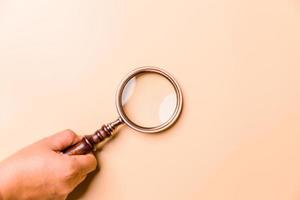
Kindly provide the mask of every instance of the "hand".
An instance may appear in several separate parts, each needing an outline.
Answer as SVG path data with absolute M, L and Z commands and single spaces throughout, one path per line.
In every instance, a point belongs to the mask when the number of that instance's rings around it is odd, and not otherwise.
M 46 199 L 57 200 L 66 199 L 69 193 L 81 182 L 86 178 L 87 174 L 96 169 L 97 163 L 95 156 L 93 154 L 70 156 L 62 154 L 61 151 L 73 144 L 77 143 L 80 139 L 75 133 L 70 130 L 66 130 L 37 142 L 21 150 L 0 163 L 0 199 L 7 200 L 14 199 L 23 200 L 27 199 L 34 200 Z

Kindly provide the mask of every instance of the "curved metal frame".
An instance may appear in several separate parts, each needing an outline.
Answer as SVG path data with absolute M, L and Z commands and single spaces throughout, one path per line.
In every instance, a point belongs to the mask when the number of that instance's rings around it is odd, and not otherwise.
M 127 75 L 125 79 L 122 80 L 117 90 L 116 97 L 116 104 L 117 110 L 119 114 L 120 120 L 126 124 L 131 128 L 137 131 L 144 133 L 155 133 L 160 132 L 165 130 L 174 124 L 178 118 L 182 110 L 183 104 L 183 98 L 181 90 L 179 85 L 173 76 L 167 72 L 160 68 L 147 66 L 148 67 L 144 67 L 138 68 L 132 71 Z M 125 87 L 129 80 L 138 75 L 142 73 L 155 73 L 164 77 L 171 83 L 175 90 L 177 99 L 176 106 L 174 113 L 172 115 L 169 120 L 157 126 L 149 127 L 147 127 L 141 126 L 135 123 L 128 118 L 125 113 L 122 104 L 122 94 Z

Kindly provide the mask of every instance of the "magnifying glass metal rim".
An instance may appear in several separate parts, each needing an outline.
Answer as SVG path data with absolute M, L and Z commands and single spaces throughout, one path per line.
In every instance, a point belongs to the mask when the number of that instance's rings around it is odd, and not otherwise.
M 129 73 L 121 82 L 118 87 L 115 100 L 116 102 L 116 106 L 120 119 L 123 122 L 131 128 L 139 132 L 146 133 L 157 133 L 163 131 L 167 129 L 174 124 L 180 115 L 182 110 L 183 104 L 183 97 L 182 92 L 179 85 L 173 76 L 161 68 L 149 66 L 144 66 L 146 67 L 141 67 L 134 70 Z M 134 77 L 143 73 L 155 73 L 159 75 L 161 75 L 165 78 L 171 83 L 174 88 L 176 95 L 176 101 L 177 99 L 176 106 L 174 112 L 170 118 L 165 122 L 156 126 L 148 127 L 141 126 L 135 123 L 127 117 L 123 108 L 122 101 L 122 97 L 123 91 L 127 83 Z

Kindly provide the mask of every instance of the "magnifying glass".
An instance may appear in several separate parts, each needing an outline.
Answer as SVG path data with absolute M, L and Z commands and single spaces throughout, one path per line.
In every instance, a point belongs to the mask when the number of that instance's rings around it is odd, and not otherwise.
M 80 155 L 89 153 L 96 150 L 96 145 L 110 138 L 115 134 L 117 127 L 125 124 L 136 131 L 143 133 L 156 133 L 161 132 L 171 127 L 176 121 L 180 115 L 182 109 L 183 101 L 182 93 L 179 85 L 172 75 L 162 69 L 155 67 L 141 67 L 130 72 L 121 82 L 117 90 L 115 103 L 119 117 L 118 119 L 108 124 L 104 125 L 93 134 L 84 136 L 80 142 L 70 147 L 63 151 L 64 154 L 73 155 Z

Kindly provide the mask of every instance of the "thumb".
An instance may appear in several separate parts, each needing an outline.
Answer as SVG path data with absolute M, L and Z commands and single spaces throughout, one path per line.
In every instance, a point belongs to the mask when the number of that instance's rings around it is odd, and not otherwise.
M 59 151 L 61 151 L 74 144 L 75 144 L 80 141 L 81 138 L 77 135 L 71 130 L 68 129 L 61 132 L 55 134 L 47 138 L 46 137 L 46 141 L 52 150 Z

